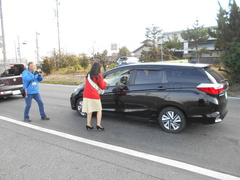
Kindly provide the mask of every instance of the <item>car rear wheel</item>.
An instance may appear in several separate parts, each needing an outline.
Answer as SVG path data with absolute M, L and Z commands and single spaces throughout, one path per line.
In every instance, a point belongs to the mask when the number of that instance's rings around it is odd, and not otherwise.
M 168 108 L 164 108 L 159 114 L 159 118 L 158 119 L 161 127 L 167 132 L 174 133 L 178 133 L 182 131 L 186 126 L 186 118 L 182 111 L 177 108 L 173 107 L 166 107 Z
M 82 113 L 83 102 L 83 98 L 79 98 L 77 101 L 76 105 L 78 114 L 83 117 L 87 117 L 87 113 L 83 112 Z

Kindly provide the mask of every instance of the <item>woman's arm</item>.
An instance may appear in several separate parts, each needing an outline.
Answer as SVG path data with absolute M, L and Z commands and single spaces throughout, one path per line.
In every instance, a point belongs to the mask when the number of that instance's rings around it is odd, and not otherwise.
M 101 75 L 103 74 L 99 74 L 98 78 L 98 82 L 97 83 L 99 87 L 103 90 L 106 88 L 107 84 L 104 80 L 103 76 Z

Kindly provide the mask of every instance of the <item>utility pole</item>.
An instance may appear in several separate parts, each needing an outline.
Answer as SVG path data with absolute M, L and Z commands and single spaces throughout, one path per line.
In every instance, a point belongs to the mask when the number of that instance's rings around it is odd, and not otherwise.
M 163 46 L 161 42 L 161 61 L 163 61 Z
M 58 50 L 59 56 L 60 58 L 61 52 L 60 41 L 60 37 L 59 24 L 59 17 L 58 8 L 59 4 L 58 0 L 56 0 L 56 10 L 57 24 L 58 38 Z
M 41 64 L 40 63 L 39 57 L 39 53 L 38 40 L 38 35 L 40 35 L 37 31 L 36 33 L 36 51 L 37 59 L 37 63 Z
M 0 15 L 1 23 L 2 35 L 2 39 L 3 47 L 2 45 L 3 51 L 2 49 L 3 57 L 4 64 L 6 64 L 6 58 L 7 60 L 6 56 L 6 52 L 5 41 L 4 29 L 3 22 L 2 7 L 2 0 L 0 0 Z
M 21 47 L 20 46 L 19 35 L 18 38 L 18 53 L 20 62 L 21 64 L 21 48 L 20 50 Z
M 162 34 L 160 38 L 160 42 L 161 54 L 161 61 L 163 61 L 163 35 Z
M 15 53 L 16 59 L 16 64 L 18 60 L 18 55 L 17 50 L 18 52 L 16 45 L 16 41 L 14 40 Z

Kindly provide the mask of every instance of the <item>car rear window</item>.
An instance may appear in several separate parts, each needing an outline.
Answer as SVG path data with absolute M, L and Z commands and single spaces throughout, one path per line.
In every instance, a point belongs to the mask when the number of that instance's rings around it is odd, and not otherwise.
M 209 82 L 209 80 L 207 76 L 200 72 L 200 70 L 195 68 L 188 69 L 186 68 L 180 68 L 178 69 L 169 69 L 168 72 L 168 80 L 171 82 L 179 82 L 192 83 Z
M 25 69 L 23 68 L 25 68 L 23 64 L 12 64 L 14 65 L 10 65 L 11 69 L 11 73 L 17 75 L 23 74 L 22 73 Z
M 0 66 L 0 77 L 13 76 L 20 75 L 24 70 L 24 65 L 20 64 L 16 64 L 12 65 Z
M 168 83 L 166 73 L 166 71 L 160 70 L 137 70 L 137 74 L 135 82 L 135 84 L 145 84 L 162 83 Z
M 206 73 L 207 72 L 214 77 L 214 79 L 218 82 L 216 83 L 221 83 L 226 80 L 221 74 L 214 70 L 209 67 L 208 67 L 206 68 L 205 69 Z

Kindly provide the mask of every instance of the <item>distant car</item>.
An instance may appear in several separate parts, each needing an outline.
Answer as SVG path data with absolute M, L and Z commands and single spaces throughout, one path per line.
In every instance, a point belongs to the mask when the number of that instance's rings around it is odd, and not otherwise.
M 136 118 L 137 119 L 144 119 L 150 121 L 158 121 L 161 127 L 166 131 L 176 133 L 182 131 L 185 127 L 187 123 L 196 122 L 207 124 L 221 122 L 228 112 L 227 107 L 227 97 L 228 81 L 221 75 L 212 69 L 210 65 L 206 64 L 178 63 L 140 63 L 131 65 L 123 66 L 118 67 L 103 73 L 103 75 L 108 84 L 104 94 L 101 95 L 101 100 L 104 113 L 110 114 L 115 116 Z M 81 111 L 82 109 L 84 84 L 81 84 L 70 97 L 71 106 L 73 110 L 77 110 L 80 115 L 85 117 L 87 115 Z
M 117 60 L 118 66 L 125 65 L 134 64 L 139 62 L 139 59 L 136 57 L 121 57 Z
M 25 94 L 25 93 L 23 89 L 22 88 L 22 77 L 21 75 L 22 73 L 25 69 L 25 65 L 23 64 L 0 64 L 0 97 L 5 97 L 15 95 L 22 95 L 24 98 Z

